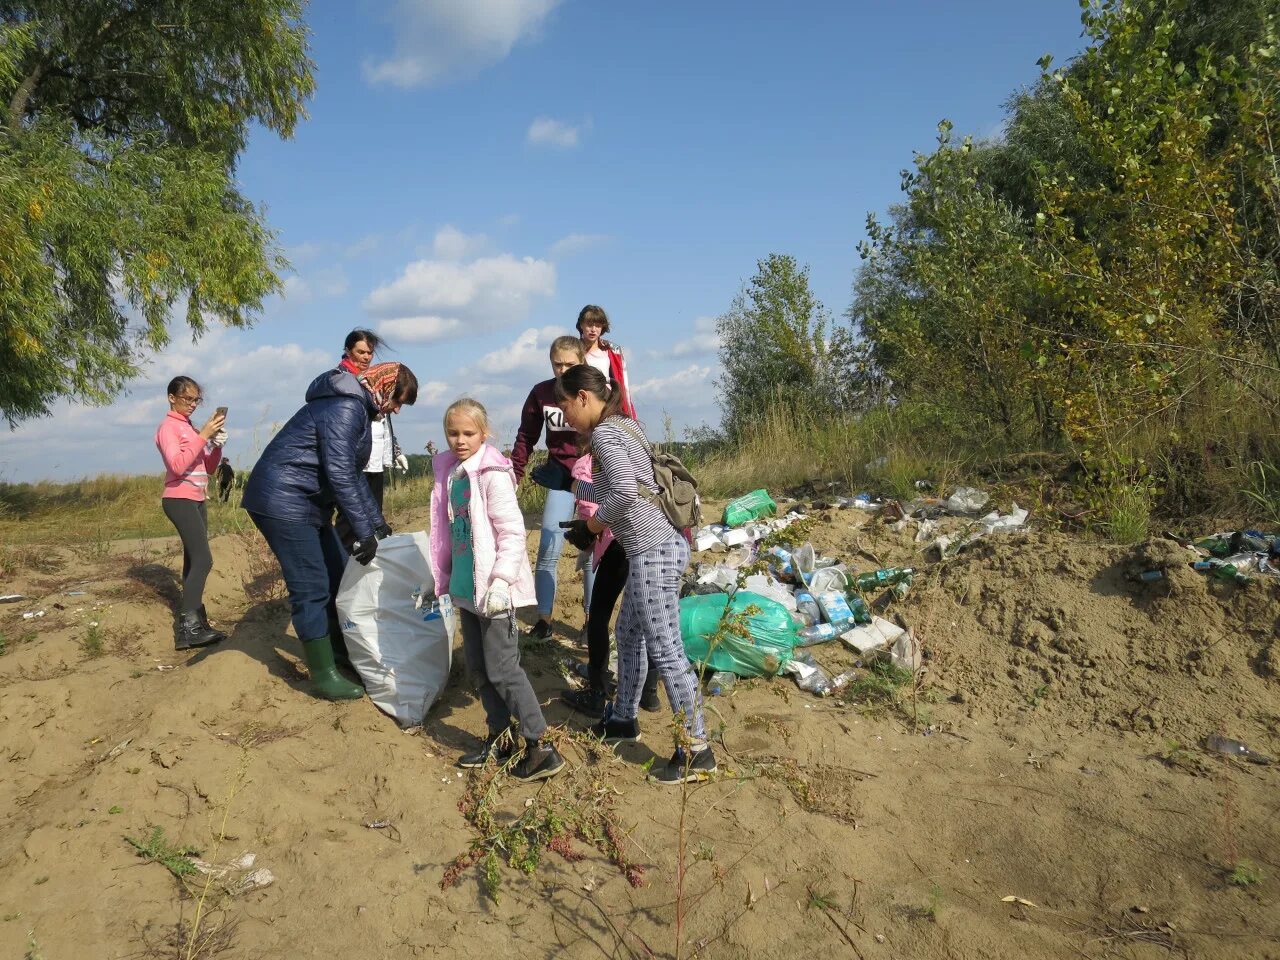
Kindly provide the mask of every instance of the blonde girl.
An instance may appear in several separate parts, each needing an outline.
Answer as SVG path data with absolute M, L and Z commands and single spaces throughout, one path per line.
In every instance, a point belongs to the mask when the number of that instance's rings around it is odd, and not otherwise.
M 479 749 L 459 759 L 462 768 L 481 767 L 491 758 L 505 764 L 514 754 L 513 738 L 507 735 L 513 717 L 525 742 L 524 754 L 510 772 L 517 780 L 528 781 L 549 778 L 561 770 L 565 762 L 553 745 L 541 741 L 547 727 L 539 702 L 520 661 L 514 608 L 534 603 L 533 577 L 526 550 L 526 534 L 510 461 L 487 441 L 490 426 L 485 408 L 473 399 L 456 400 L 445 412 L 444 426 L 448 448 L 433 459 L 435 482 L 431 499 L 430 566 L 437 593 L 448 593 L 460 614 L 465 664 L 487 717 L 488 733 Z

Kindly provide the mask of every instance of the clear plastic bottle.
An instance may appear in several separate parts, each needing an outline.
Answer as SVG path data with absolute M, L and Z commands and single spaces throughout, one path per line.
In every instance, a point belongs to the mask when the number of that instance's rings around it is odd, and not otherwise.
M 808 627 L 822 622 L 822 614 L 821 609 L 812 594 L 807 591 L 798 591 L 795 595 L 797 607 L 797 612 Z
M 712 696 L 727 696 L 732 690 L 737 678 L 735 674 L 725 671 L 717 671 L 710 676 L 707 681 L 707 693 Z

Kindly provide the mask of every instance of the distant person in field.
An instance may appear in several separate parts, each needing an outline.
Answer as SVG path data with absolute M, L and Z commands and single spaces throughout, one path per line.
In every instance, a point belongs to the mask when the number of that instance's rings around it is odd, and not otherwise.
M 406 365 L 394 364 L 394 377 L 381 382 L 385 392 L 379 401 L 345 366 L 320 374 L 306 390 L 306 403 L 270 442 L 254 466 L 241 501 L 278 560 L 289 595 L 292 621 L 316 692 L 327 699 L 359 699 L 364 689 L 338 673 L 336 658 L 349 662 L 334 602 L 348 556 L 330 520 L 335 505 L 345 515 L 356 536 L 349 555 L 366 566 L 376 554 L 379 540 L 392 534 L 362 472 L 370 456 L 372 424 L 377 415 L 394 413 L 416 401 L 418 381 Z
M 559 523 L 573 518 L 575 504 L 571 489 L 573 468 L 579 456 L 577 433 L 566 422 L 555 398 L 555 378 L 574 365 L 585 362 L 584 350 L 578 337 L 562 336 L 552 342 L 549 353 L 553 377 L 535 384 L 525 401 L 511 457 L 516 484 L 524 477 L 530 455 L 544 433 L 548 460 L 530 472 L 531 479 L 547 489 L 534 574 L 538 618 L 530 633 L 531 638 L 546 639 L 552 634 L 551 620 L 558 583 L 558 562 L 563 551 L 564 535 Z M 584 571 L 586 596 L 590 596 L 594 568 L 588 563 Z
M 372 425 L 372 440 L 370 457 L 364 468 L 365 477 L 381 510 L 384 502 L 385 484 L 385 471 L 394 466 L 403 473 L 408 470 L 408 461 L 396 440 L 389 415 L 379 415 Z M 357 328 L 348 333 L 344 341 L 344 351 L 337 367 L 351 373 L 375 395 L 375 403 L 381 402 L 376 385 L 371 384 L 371 377 L 379 377 L 373 361 L 378 351 L 386 347 L 386 341 L 369 329 Z M 334 524 L 345 547 L 349 552 L 356 538 L 349 522 L 339 511 Z
M 191 377 L 180 376 L 172 379 L 167 388 L 170 410 L 156 432 L 155 441 L 166 469 L 162 502 L 164 512 L 177 530 L 183 545 L 183 588 L 175 622 L 175 649 L 180 650 L 212 644 L 225 639 L 227 635 L 210 627 L 203 600 L 203 590 L 213 563 L 208 541 L 206 496 L 210 475 L 219 465 L 223 445 L 227 439 L 223 414 L 216 412 L 197 430 L 190 417 L 204 401 L 201 386 Z
M 558 773 L 566 763 L 553 744 L 542 740 L 547 725 L 537 696 L 521 664 L 515 609 L 535 602 L 533 579 L 526 547 L 526 534 L 511 464 L 488 440 L 490 423 L 484 407 L 472 399 L 460 399 L 449 406 L 443 420 L 449 450 L 436 456 L 433 466 L 429 562 L 436 593 L 448 593 L 459 612 L 466 668 L 485 711 L 488 733 L 480 747 L 457 761 L 464 768 L 483 767 L 491 758 L 502 764 L 514 758 L 515 748 L 510 728 L 513 719 L 519 722 L 519 736 L 525 741 L 523 755 L 510 769 L 511 777 L 523 781 L 545 779 Z
M 229 460 L 224 457 L 217 467 L 216 474 L 218 485 L 218 493 L 220 502 L 224 503 L 228 502 L 235 480 L 235 472 Z

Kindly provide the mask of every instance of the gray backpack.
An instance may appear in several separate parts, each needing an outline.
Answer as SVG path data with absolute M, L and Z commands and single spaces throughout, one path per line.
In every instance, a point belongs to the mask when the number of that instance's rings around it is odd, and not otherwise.
M 679 457 L 671 453 L 655 451 L 634 420 L 627 417 L 618 417 L 617 421 L 634 437 L 641 442 L 650 458 L 658 492 L 654 493 L 642 485 L 637 486 L 639 494 L 659 508 L 676 530 L 680 531 L 701 526 L 700 498 L 697 491 L 698 482 Z

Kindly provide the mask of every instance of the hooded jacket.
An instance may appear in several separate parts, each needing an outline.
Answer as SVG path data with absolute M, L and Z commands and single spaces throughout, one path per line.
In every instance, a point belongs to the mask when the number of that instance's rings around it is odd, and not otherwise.
M 276 519 L 319 526 L 329 522 L 334 504 L 348 519 L 357 539 L 367 538 L 384 520 L 362 471 L 371 453 L 371 421 L 378 411 L 368 391 L 347 370 L 337 369 L 320 374 L 307 388 L 306 403 L 273 438 L 253 467 L 241 503 L 247 511 Z
M 471 518 L 476 610 L 484 610 L 485 595 L 496 578 L 509 583 L 513 607 L 528 606 L 536 602 L 531 564 L 529 560 L 523 514 L 518 505 L 511 462 L 490 444 L 486 444 L 462 464 L 471 486 Z M 431 574 L 439 592 L 446 590 L 452 569 L 448 487 L 450 475 L 460 462 L 450 450 L 433 457 L 434 484 L 431 496 L 430 557 Z

